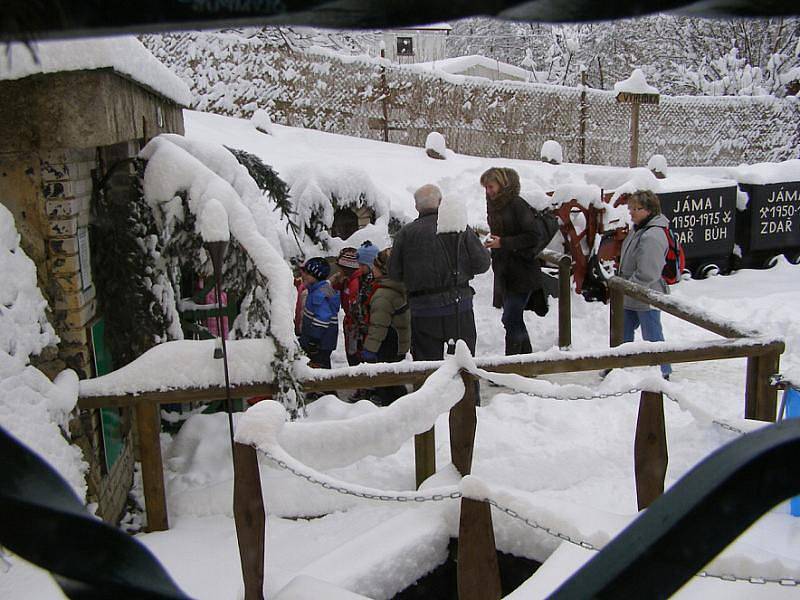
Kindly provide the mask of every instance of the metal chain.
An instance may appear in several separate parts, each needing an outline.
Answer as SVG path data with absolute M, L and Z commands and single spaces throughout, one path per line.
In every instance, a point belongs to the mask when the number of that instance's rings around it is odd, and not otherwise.
M 521 521 L 528 526 L 545 532 L 556 538 L 581 547 L 588 550 L 597 551 L 601 549 L 584 540 L 576 540 L 565 534 L 532 521 L 513 510 L 502 506 L 492 499 L 484 499 L 484 501 L 511 517 Z M 770 583 L 788 587 L 800 586 L 800 580 L 787 577 L 774 578 L 750 576 L 748 577 L 738 576 L 731 574 L 717 574 L 704 571 L 695 575 L 698 577 L 713 578 L 725 581 L 735 581 L 756 584 L 765 584 Z
M 287 471 L 296 476 L 306 480 L 310 483 L 338 493 L 371 500 L 386 501 L 393 501 L 401 503 L 413 502 L 420 503 L 431 501 L 439 501 L 462 498 L 462 494 L 459 490 L 446 494 L 416 495 L 412 496 L 390 495 L 374 494 L 351 489 L 344 486 L 339 486 L 326 482 L 320 480 L 309 474 L 299 471 L 284 461 L 273 456 L 269 452 L 261 451 L 266 457 L 280 468 Z
M 704 571 L 695 576 L 705 578 L 712 578 L 731 582 L 735 581 L 761 585 L 769 583 L 776 584 L 787 587 L 791 587 L 800 586 L 800 580 L 787 577 L 774 578 L 749 576 L 751 577 L 742 577 L 731 574 L 717 574 Z
M 521 515 L 517 512 L 501 505 L 492 499 L 484 499 L 484 501 L 509 516 L 522 522 L 526 525 L 532 528 L 541 530 L 556 538 L 589 550 L 598 551 L 599 549 L 589 542 L 582 540 L 576 540 L 563 533 L 535 522 Z
M 621 397 L 626 395 L 643 391 L 639 388 L 631 388 L 633 389 L 606 393 L 601 393 L 585 396 L 554 397 L 531 392 L 516 390 L 519 393 L 530 396 L 539 398 L 560 400 L 567 401 L 590 400 L 617 397 Z M 516 389 L 505 385 L 510 389 Z
M 626 391 L 621 391 L 602 394 L 597 394 L 589 396 L 572 396 L 564 398 L 555 398 L 531 392 L 518 392 L 526 395 L 539 398 L 553 399 L 568 401 L 587 400 L 602 399 L 614 397 L 620 397 L 629 394 L 637 393 L 643 391 L 641 388 L 633 388 Z M 745 435 L 747 432 L 726 422 L 714 419 L 711 423 L 721 428 L 740 435 Z M 677 403 L 677 400 L 662 392 L 663 396 L 671 401 Z
M 417 503 L 432 502 L 463 498 L 463 494 L 459 491 L 454 491 L 448 494 L 440 494 L 405 496 L 373 494 L 324 482 L 309 474 L 299 471 L 284 461 L 275 457 L 268 452 L 261 450 L 265 457 L 282 469 L 315 485 L 342 494 L 370 500 L 385 501 L 392 501 L 402 503 L 412 502 Z M 576 539 L 559 531 L 541 524 L 521 515 L 516 511 L 501 505 L 493 499 L 486 498 L 482 500 L 510 517 L 520 521 L 529 527 L 543 531 L 553 537 L 588 550 L 597 552 L 601 549 L 584 540 Z M 704 571 L 695 576 L 700 577 L 713 578 L 725 581 L 736 581 L 757 584 L 777 583 L 782 586 L 792 587 L 800 585 L 800 581 L 787 577 L 775 578 L 750 576 L 744 577 L 728 574 L 715 574 Z
M 714 419 L 716 420 L 712 420 L 712 424 L 716 425 L 723 429 L 730 431 L 739 435 L 745 435 L 746 432 L 726 422 Z

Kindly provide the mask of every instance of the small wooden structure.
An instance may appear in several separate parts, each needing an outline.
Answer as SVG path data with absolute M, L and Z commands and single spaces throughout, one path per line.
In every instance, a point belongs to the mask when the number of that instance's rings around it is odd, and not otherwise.
M 620 91 L 616 96 L 617 103 L 631 104 L 630 137 L 630 154 L 629 167 L 634 168 L 638 165 L 639 125 L 639 106 L 642 104 L 658 104 L 660 96 L 658 93 L 633 93 L 624 91 Z
M 119 54 L 132 53 L 116 62 L 101 41 L 99 49 L 87 48 L 93 41 L 72 42 L 73 60 L 62 70 L 54 69 L 60 58 L 44 47 L 22 50 L 41 54 L 40 68 L 50 70 L 13 78 L 0 77 L 0 201 L 13 214 L 24 252 L 36 263 L 39 287 L 53 310 L 51 322 L 60 339 L 57 349 L 48 349 L 32 363 L 51 378 L 66 367 L 75 370 L 82 379 L 103 374 L 109 367 L 104 349 L 105 322 L 97 301 L 97 289 L 91 266 L 93 239 L 91 217 L 98 188 L 103 183 L 106 194 L 128 199 L 134 184 L 130 161 L 150 138 L 165 132 L 183 133 L 182 104 L 178 95 L 156 90 L 146 73 L 121 72 L 115 65 L 129 58 L 152 59 L 149 69 L 162 68 L 156 76 L 185 89 L 187 102 L 190 96 L 185 84 L 161 65 L 137 42 L 121 43 Z M 115 523 L 123 514 L 133 479 L 135 458 L 131 435 L 132 410 L 85 413 L 71 423 L 71 432 L 90 466 L 87 479 L 90 500 L 98 503 L 98 516 Z M 30 59 L 9 49 L 8 66 Z M 90 55 L 95 63 L 84 68 L 76 67 L 82 55 Z M 150 416 L 144 415 L 139 427 L 152 427 Z M 114 165 L 123 165 L 111 177 L 105 178 Z M 104 58 L 110 59 L 106 66 L 95 64 Z M 120 432 L 111 444 L 110 431 Z
M 382 42 L 385 47 L 385 56 L 389 61 L 406 64 L 439 60 L 446 58 L 446 38 L 452 28 L 448 23 L 436 23 L 434 24 L 388 30 L 383 33 Z

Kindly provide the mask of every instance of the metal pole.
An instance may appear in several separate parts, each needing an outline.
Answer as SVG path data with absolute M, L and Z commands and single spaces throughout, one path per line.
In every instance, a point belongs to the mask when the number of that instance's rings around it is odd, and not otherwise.
M 226 411 L 228 413 L 229 429 L 232 457 L 235 457 L 234 439 L 232 415 L 231 398 L 227 351 L 226 344 L 221 313 L 221 280 L 222 262 L 227 245 L 227 242 L 211 242 L 206 245 L 212 261 L 215 279 L 215 288 L 217 307 L 217 313 L 216 317 L 218 330 L 221 340 L 226 393 L 225 401 Z

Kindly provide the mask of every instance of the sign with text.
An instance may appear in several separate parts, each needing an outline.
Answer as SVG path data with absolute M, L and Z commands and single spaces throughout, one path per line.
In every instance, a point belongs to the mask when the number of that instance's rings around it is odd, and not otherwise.
M 741 185 L 742 189 L 749 195 L 749 201 L 744 216 L 749 216 L 749 222 L 740 224 L 737 228 L 738 241 L 746 250 L 779 250 L 800 246 L 800 181 L 760 185 Z
M 661 202 L 662 212 L 670 221 L 670 226 L 678 235 L 683 246 L 687 259 L 705 257 L 728 256 L 733 251 L 735 226 L 737 187 L 731 187 L 664 193 L 658 193 Z

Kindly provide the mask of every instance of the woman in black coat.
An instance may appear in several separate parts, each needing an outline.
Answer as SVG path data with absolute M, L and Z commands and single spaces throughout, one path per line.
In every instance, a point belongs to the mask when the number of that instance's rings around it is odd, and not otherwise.
M 505 351 L 506 355 L 532 352 L 530 340 L 523 318 L 523 312 L 530 302 L 533 294 L 542 294 L 542 274 L 537 256 L 550 241 L 544 220 L 520 195 L 520 184 L 518 172 L 509 168 L 491 168 L 482 175 L 480 181 L 486 192 L 487 206 L 487 218 L 491 233 L 484 245 L 490 249 L 494 279 L 493 306 L 503 309 L 502 322 L 505 328 Z

